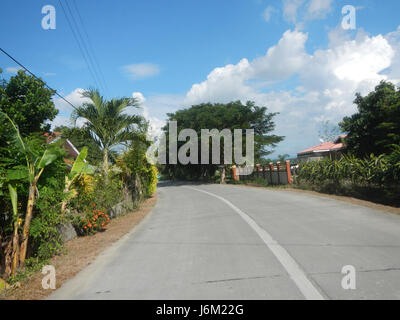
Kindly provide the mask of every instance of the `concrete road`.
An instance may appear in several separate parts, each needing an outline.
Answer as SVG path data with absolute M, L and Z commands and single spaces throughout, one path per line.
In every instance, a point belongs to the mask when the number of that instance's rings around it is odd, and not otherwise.
M 400 299 L 400 216 L 339 201 L 307 194 L 237 186 L 207 185 L 179 185 L 161 184 L 158 190 L 159 199 L 156 206 L 144 222 L 98 257 L 96 261 L 51 295 L 49 299 Z M 342 280 L 346 275 L 341 273 L 343 266 L 354 266 L 356 289 L 343 289 Z

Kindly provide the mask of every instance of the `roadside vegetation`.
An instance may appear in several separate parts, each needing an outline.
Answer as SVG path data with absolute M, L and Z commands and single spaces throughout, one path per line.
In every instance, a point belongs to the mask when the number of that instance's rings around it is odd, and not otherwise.
M 49 123 L 54 120 L 58 112 L 52 100 L 54 93 L 40 80 L 19 71 L 17 75 L 11 77 L 8 81 L 2 80 L 0 88 L 0 278 L 12 284 L 33 271 L 37 270 L 52 257 L 63 252 L 63 242 L 60 229 L 66 225 L 72 225 L 78 235 L 84 236 L 106 231 L 108 223 L 115 215 L 115 207 L 122 203 L 125 211 L 133 210 L 141 201 L 154 194 L 157 182 L 157 169 L 146 161 L 145 154 L 149 143 L 145 138 L 148 125 L 143 117 L 125 112 L 138 106 L 135 99 L 122 98 L 107 100 L 96 90 L 87 90 L 84 94 L 91 102 L 78 106 L 72 115 L 72 120 L 83 119 L 84 125 L 80 127 L 59 127 L 52 131 Z M 66 138 L 80 151 L 78 157 L 72 157 L 65 148 Z
M 333 140 L 339 134 L 343 132 L 348 133 L 344 141 L 346 147 L 346 152 L 342 157 L 334 159 L 328 158 L 317 161 L 300 162 L 295 171 L 293 187 L 303 189 L 332 194 L 349 196 L 388 205 L 400 207 L 400 89 L 391 83 L 382 81 L 374 90 L 365 97 L 357 94 L 354 102 L 358 108 L 358 112 L 349 117 L 345 117 L 339 126 L 334 126 L 334 134 L 325 135 L 329 140 Z M 250 177 L 242 181 L 233 183 L 268 185 L 263 179 Z M 279 156 L 279 160 L 283 162 L 287 155 Z M 259 162 L 263 164 L 268 163 L 270 159 Z
M 400 206 L 400 186 L 399 182 L 400 174 L 400 147 L 396 146 L 393 152 L 389 155 L 382 155 L 376 156 L 372 154 L 371 155 L 360 159 L 351 154 L 345 155 L 338 160 L 326 159 L 301 163 L 299 168 L 295 186 L 306 189 L 322 192 L 340 195 L 345 195 L 389 205 Z
M 339 159 L 326 159 L 300 163 L 296 183 L 301 188 L 341 195 L 347 195 L 388 205 L 400 206 L 400 88 L 396 88 L 391 82 L 381 82 L 374 91 L 363 97 L 358 93 L 354 102 L 358 108 L 358 112 L 349 117 L 345 117 L 339 125 L 342 131 L 348 133 L 344 141 L 347 153 Z

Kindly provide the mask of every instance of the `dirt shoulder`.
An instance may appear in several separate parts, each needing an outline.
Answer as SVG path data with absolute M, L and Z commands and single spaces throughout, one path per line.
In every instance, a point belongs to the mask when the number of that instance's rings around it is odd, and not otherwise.
M 268 187 L 262 186 L 255 184 L 250 183 L 248 184 L 229 184 L 231 185 L 240 187 L 244 187 L 263 188 L 271 190 L 292 192 L 303 193 L 314 195 L 321 197 L 324 197 L 346 202 L 370 208 L 372 209 L 384 211 L 400 215 L 400 208 L 379 204 L 372 202 L 355 198 L 348 196 L 342 196 L 323 193 L 318 192 L 314 191 L 301 189 L 285 185 L 286 186 Z
M 88 265 L 103 251 L 130 231 L 134 227 L 140 223 L 143 219 L 151 210 L 157 202 L 157 197 L 155 196 L 146 200 L 141 204 L 139 209 L 118 218 L 112 220 L 108 226 L 106 231 L 98 233 L 92 236 L 79 237 L 65 243 L 64 247 L 68 253 L 52 257 L 50 264 L 56 268 L 57 289 L 61 287 L 65 281 L 73 277 Z M 51 294 L 54 290 L 43 290 L 41 283 L 43 275 L 39 272 L 22 282 L 20 287 L 9 291 L 4 298 L 7 300 L 38 300 L 43 299 Z

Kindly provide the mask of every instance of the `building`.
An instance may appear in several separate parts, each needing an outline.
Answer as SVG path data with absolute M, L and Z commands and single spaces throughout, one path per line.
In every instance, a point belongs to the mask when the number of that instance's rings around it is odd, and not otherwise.
M 322 159 L 327 157 L 334 158 L 340 158 L 344 152 L 346 148 L 342 140 L 347 136 L 345 135 L 340 135 L 335 141 L 325 142 L 307 149 L 301 151 L 297 153 L 298 161 L 313 161 Z
M 80 152 L 75 147 L 70 140 L 66 139 L 63 145 L 64 148 L 67 153 L 67 157 L 64 159 L 65 163 L 69 164 L 70 165 L 74 163 L 74 161 L 78 156 Z M 61 138 L 61 132 L 53 132 L 51 133 L 45 133 L 44 135 L 46 138 L 46 142 L 51 144 L 57 141 Z

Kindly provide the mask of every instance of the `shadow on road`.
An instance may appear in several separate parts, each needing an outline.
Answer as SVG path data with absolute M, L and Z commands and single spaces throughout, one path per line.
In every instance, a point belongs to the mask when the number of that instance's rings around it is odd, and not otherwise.
M 164 181 L 159 181 L 157 185 L 158 188 L 173 186 L 193 185 L 205 185 L 216 184 L 212 182 L 208 182 L 190 181 L 178 181 L 166 180 Z

